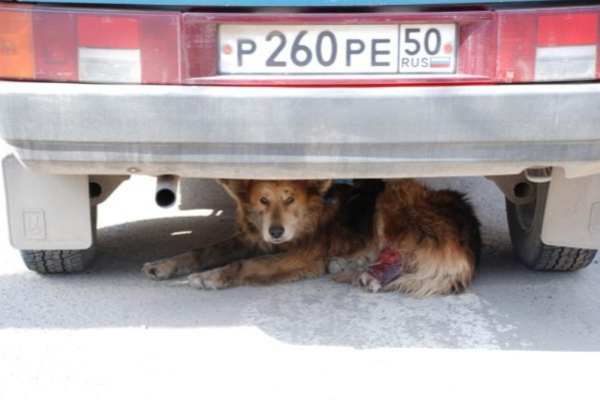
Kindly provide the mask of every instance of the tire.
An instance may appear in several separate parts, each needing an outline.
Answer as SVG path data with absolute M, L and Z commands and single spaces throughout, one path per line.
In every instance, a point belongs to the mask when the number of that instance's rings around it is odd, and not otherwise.
M 506 200 L 506 207 L 510 236 L 514 251 L 519 260 L 529 268 L 536 271 L 575 271 L 587 267 L 593 260 L 596 254 L 596 250 L 551 246 L 544 244 L 541 239 L 542 226 L 549 187 L 549 183 L 533 183 L 532 201 L 522 205 L 518 205 Z
M 91 209 L 92 227 L 92 244 L 90 248 L 81 250 L 22 250 L 21 255 L 26 267 L 30 270 L 38 273 L 45 274 L 83 272 L 91 266 L 95 254 L 97 207 L 93 205 Z

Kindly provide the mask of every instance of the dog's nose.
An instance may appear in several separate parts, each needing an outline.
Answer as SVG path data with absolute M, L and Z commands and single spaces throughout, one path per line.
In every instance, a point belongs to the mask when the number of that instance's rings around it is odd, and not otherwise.
M 279 225 L 274 225 L 269 228 L 269 233 L 273 239 L 280 239 L 283 235 L 285 230 L 283 226 Z

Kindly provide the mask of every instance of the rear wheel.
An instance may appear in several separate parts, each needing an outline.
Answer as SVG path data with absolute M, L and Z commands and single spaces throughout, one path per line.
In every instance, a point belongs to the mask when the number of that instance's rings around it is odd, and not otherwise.
M 587 267 L 593 260 L 596 254 L 596 250 L 551 246 L 544 244 L 541 239 L 542 226 L 549 187 L 549 183 L 534 183 L 533 188 L 533 194 L 529 202 L 522 204 L 515 204 L 506 199 L 506 206 L 510 235 L 514 250 L 519 260 L 532 270 L 541 271 L 574 271 Z
M 95 253 L 97 206 L 91 206 L 92 232 L 93 240 L 90 248 L 81 250 L 22 250 L 21 255 L 26 267 L 30 270 L 43 274 L 62 273 L 81 272 L 87 270 L 92 264 Z

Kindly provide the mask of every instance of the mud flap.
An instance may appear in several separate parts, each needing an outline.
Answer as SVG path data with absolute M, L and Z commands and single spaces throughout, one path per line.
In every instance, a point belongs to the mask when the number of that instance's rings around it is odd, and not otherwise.
M 564 170 L 555 168 L 553 172 L 546 204 L 542 233 L 542 241 L 546 244 L 556 246 L 590 249 L 600 249 L 600 175 L 595 175 L 573 179 L 566 179 Z
M 24 168 L 16 158 L 12 155 L 2 159 L 2 165 L 11 244 L 14 248 L 24 250 L 77 250 L 89 248 L 92 244 L 92 232 L 88 180 L 88 175 L 47 175 L 32 172 Z

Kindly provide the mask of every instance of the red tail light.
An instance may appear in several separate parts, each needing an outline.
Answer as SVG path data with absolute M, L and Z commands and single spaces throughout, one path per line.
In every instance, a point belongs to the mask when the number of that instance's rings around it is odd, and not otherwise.
M 507 83 L 518 82 L 592 80 L 598 78 L 598 46 L 600 42 L 598 34 L 599 7 L 586 7 L 567 9 L 512 11 L 500 12 L 499 33 L 498 81 Z
M 2 25 L 0 24 L 0 45 L 18 49 L 19 54 L 27 54 L 27 45 L 33 43 L 32 61 L 33 73 L 29 75 L 23 67 L 19 75 L 15 74 L 2 73 L 5 62 L 10 70 L 15 70 L 16 61 L 0 56 L 0 78 L 31 79 L 49 81 L 118 83 L 174 84 L 180 83 L 179 44 L 179 14 L 168 12 L 155 13 L 147 12 L 113 11 L 86 11 L 58 8 L 41 8 L 33 7 L 30 11 L 32 22 L 28 25 L 24 23 L 19 35 L 2 35 Z M 0 10 L 0 21 L 5 18 L 17 19 L 12 15 L 23 15 L 22 20 L 28 12 L 21 6 L 2 6 Z
M 33 27 L 33 37 L 35 37 L 35 56 L 36 74 L 35 78 L 39 80 L 56 81 L 69 81 L 73 82 L 78 80 L 78 69 L 76 23 L 74 14 L 68 13 L 58 13 L 46 12 L 46 13 L 35 13 L 35 23 Z
M 279 85 L 324 86 L 398 85 L 587 81 L 600 79 L 599 6 L 524 10 L 473 12 L 401 14 L 212 14 L 144 11 L 94 10 L 18 5 L 0 2 L 0 79 L 12 79 L 71 82 L 210 85 Z M 323 27 L 319 40 L 327 49 L 311 58 L 319 59 L 322 66 L 337 65 L 337 73 L 325 73 L 323 67 L 313 74 L 299 73 L 297 67 L 292 74 L 283 67 L 271 74 L 253 73 L 236 70 L 235 51 L 251 52 L 251 47 L 237 48 L 220 37 L 226 24 L 228 32 L 236 32 L 236 26 L 270 26 Z M 334 52 L 348 51 L 347 62 L 364 47 L 353 39 L 344 39 L 350 44 L 334 47 L 334 36 L 326 27 L 347 26 L 398 26 L 399 37 L 406 34 L 408 42 L 415 46 L 412 26 L 429 28 L 427 46 L 441 53 L 428 58 L 432 68 L 426 73 L 414 66 L 411 74 L 395 71 L 375 74 L 361 73 L 340 73 L 341 62 L 333 63 Z M 290 37 L 287 48 L 295 46 L 304 52 L 310 51 L 300 39 L 304 33 Z M 454 26 L 452 40 L 442 42 L 440 34 L 450 25 Z M 384 47 L 377 47 L 373 44 L 374 58 L 392 54 Z M 229 57 L 231 62 L 222 64 L 222 57 Z

